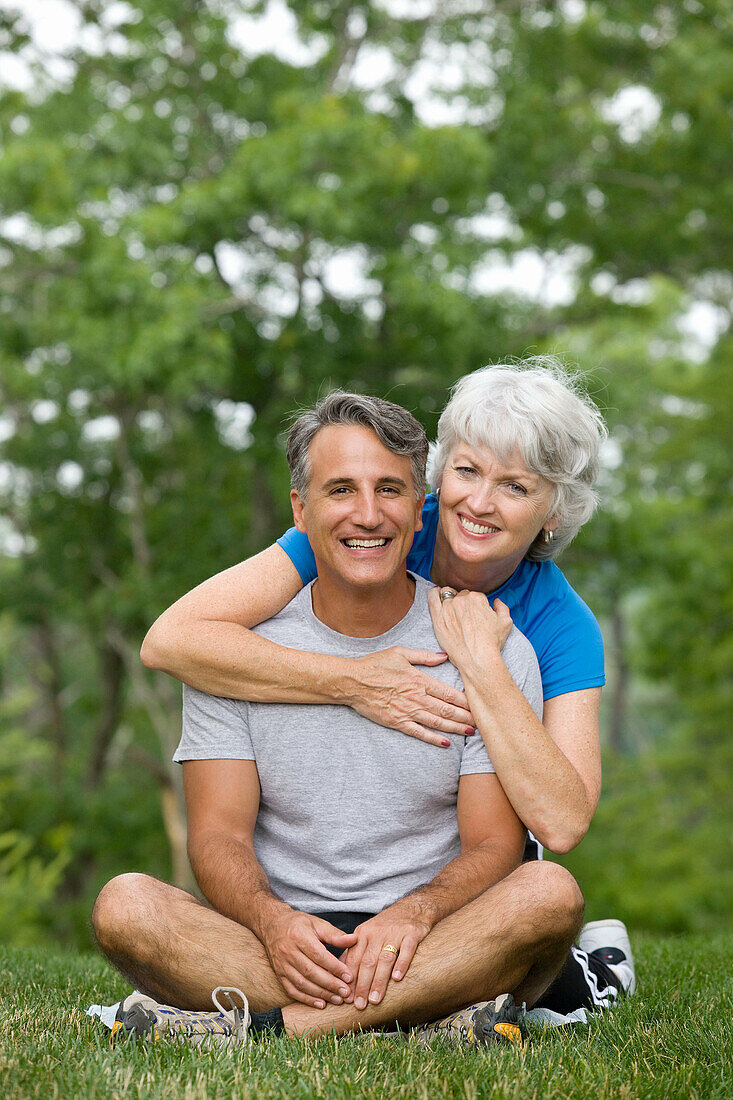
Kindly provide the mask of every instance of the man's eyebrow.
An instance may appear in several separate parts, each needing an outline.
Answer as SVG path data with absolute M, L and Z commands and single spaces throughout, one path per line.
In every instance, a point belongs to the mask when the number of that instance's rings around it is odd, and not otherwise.
M 322 489 L 328 489 L 340 485 L 347 485 L 352 486 L 356 484 L 355 479 L 345 476 L 331 478 L 323 484 Z M 407 484 L 403 479 L 392 476 L 385 476 L 378 479 L 377 485 L 393 485 L 396 487 L 407 488 Z

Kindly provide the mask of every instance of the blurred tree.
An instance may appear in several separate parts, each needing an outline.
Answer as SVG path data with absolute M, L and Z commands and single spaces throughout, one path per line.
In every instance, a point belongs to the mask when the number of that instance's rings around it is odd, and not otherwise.
M 396 386 L 405 401 L 436 410 L 445 386 L 444 362 L 452 355 L 460 373 L 485 354 L 485 331 L 498 329 L 496 302 L 476 302 L 446 283 L 444 259 L 434 243 L 459 214 L 482 203 L 489 157 L 483 138 L 468 127 L 434 129 L 369 111 L 356 93 L 335 94 L 332 56 L 310 71 L 265 58 L 248 63 L 228 42 L 228 21 L 211 7 L 150 2 L 113 29 L 103 9 L 84 9 L 106 44 L 99 54 L 72 50 L 73 78 L 57 89 L 37 70 L 38 94 L 29 99 L 10 91 L 0 101 L 3 142 L 0 183 L 3 200 L 0 339 L 6 354 L 1 390 L 6 428 L 4 502 L 19 556 L 3 587 L 3 602 L 28 629 L 25 638 L 37 665 L 42 727 L 54 746 L 55 816 L 78 822 L 74 796 L 81 786 L 93 820 L 119 732 L 134 727 L 125 756 L 159 782 L 176 881 L 189 884 L 178 775 L 168 762 L 177 738 L 177 694 L 169 681 L 145 676 L 136 658 L 140 638 L 155 611 L 212 570 L 260 547 L 287 518 L 286 473 L 281 453 L 272 454 L 286 413 L 330 380 L 383 392 Z M 99 872 L 98 841 L 88 821 L 66 880 L 70 893 L 85 893 Z M 72 735 L 67 688 L 82 681 L 87 713 Z
M 607 729 L 615 747 L 637 751 L 673 720 L 688 727 L 683 756 L 704 728 L 711 767 L 721 742 L 723 645 L 719 613 L 730 597 L 727 555 L 696 544 L 701 528 L 725 532 L 724 421 L 710 410 L 730 358 L 730 253 L 733 189 L 725 169 L 733 72 L 729 6 L 719 3 L 566 2 L 385 4 L 290 0 L 304 63 L 250 49 L 247 27 L 265 3 L 143 1 L 113 7 L 89 0 L 76 6 L 84 25 L 61 73 L 35 54 L 22 18 L 6 11 L 0 24 L 0 47 L 31 58 L 35 83 L 28 93 L 0 87 L 0 489 L 9 557 L 1 566 L 0 608 L 11 613 L 17 652 L 8 655 L 5 690 L 32 683 L 24 717 L 30 738 L 50 745 L 51 753 L 18 767 L 47 791 L 42 806 L 32 806 L 24 780 L 6 802 L 8 827 L 42 840 L 47 864 L 53 866 L 52 822 L 68 823 L 66 891 L 79 930 L 90 892 L 111 872 L 134 861 L 166 874 L 163 857 L 150 840 L 156 820 L 167 824 L 175 879 L 187 881 L 178 777 L 168 762 L 177 737 L 177 690 L 140 669 L 136 654 L 145 627 L 163 606 L 206 575 L 263 546 L 287 523 L 287 476 L 281 447 L 285 416 L 332 383 L 388 395 L 412 408 L 432 430 L 450 382 L 485 362 L 534 350 L 564 350 L 592 375 L 612 430 L 605 471 L 608 506 L 566 557 L 569 574 L 606 622 L 615 673 Z M 702 308 L 715 331 L 696 349 L 685 317 Z M 642 672 L 663 686 L 646 706 L 637 686 Z M 540 289 L 527 294 L 520 281 L 536 267 L 545 273 Z M 689 675 L 690 651 L 684 637 L 704 639 Z M 110 854 L 110 830 L 120 821 L 119 850 Z

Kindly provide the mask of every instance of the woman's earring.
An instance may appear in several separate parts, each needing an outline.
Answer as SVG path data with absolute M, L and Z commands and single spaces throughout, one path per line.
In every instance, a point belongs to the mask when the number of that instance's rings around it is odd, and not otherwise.
M 542 536 L 542 540 L 545 544 L 549 544 L 553 542 L 554 536 L 554 530 L 543 529 Z

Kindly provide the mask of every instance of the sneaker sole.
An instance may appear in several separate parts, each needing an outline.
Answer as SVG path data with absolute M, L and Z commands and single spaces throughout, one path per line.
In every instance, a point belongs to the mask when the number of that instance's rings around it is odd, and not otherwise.
M 512 996 L 508 995 L 502 1005 L 497 1016 L 496 1010 L 490 1004 L 476 1013 L 471 1027 L 468 1034 L 469 1041 L 479 1045 L 508 1042 L 521 1047 L 525 1044 L 526 1036 L 520 1021 L 519 1009 L 515 1005 Z

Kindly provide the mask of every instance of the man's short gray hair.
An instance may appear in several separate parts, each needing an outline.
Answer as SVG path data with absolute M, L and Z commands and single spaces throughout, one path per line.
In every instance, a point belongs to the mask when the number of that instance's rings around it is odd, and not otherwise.
M 356 425 L 372 429 L 384 447 L 394 454 L 410 457 L 415 495 L 418 500 L 425 490 L 425 473 L 428 451 L 428 443 L 424 428 L 409 412 L 400 406 L 380 398 L 337 390 L 317 402 L 314 407 L 301 413 L 293 423 L 288 436 L 286 454 L 291 473 L 291 486 L 302 499 L 306 499 L 311 476 L 309 448 L 314 437 L 323 428 L 336 425 Z
M 552 543 L 543 543 L 541 532 L 525 556 L 536 561 L 553 558 L 572 541 L 580 528 L 594 513 L 599 499 L 593 487 L 598 474 L 600 446 L 607 433 L 601 414 L 589 397 L 581 392 L 578 382 L 556 357 L 531 357 L 521 362 L 486 366 L 460 379 L 453 388 L 450 399 L 439 420 L 437 442 L 430 458 L 429 479 L 433 488 L 438 488 L 451 450 L 458 441 L 489 448 L 500 461 L 507 462 L 517 450 L 529 470 L 550 482 L 554 490 L 553 507 L 558 523 Z

